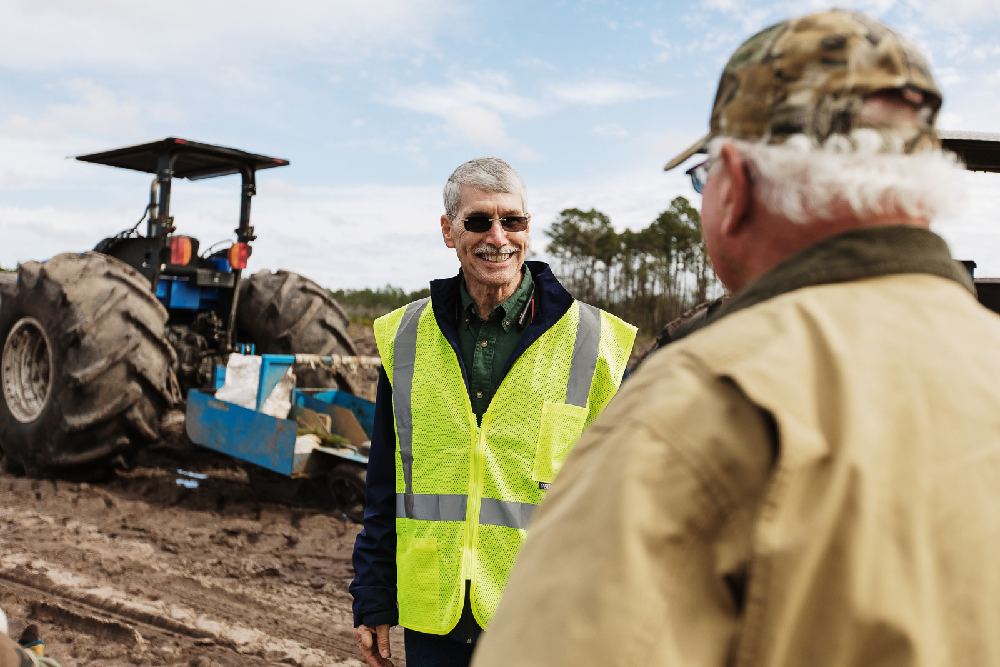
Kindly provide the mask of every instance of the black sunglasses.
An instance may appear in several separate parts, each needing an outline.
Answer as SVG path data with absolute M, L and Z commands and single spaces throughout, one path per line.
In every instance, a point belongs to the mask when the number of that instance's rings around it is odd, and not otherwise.
M 492 227 L 494 221 L 498 220 L 505 232 L 521 232 L 527 229 L 529 218 L 528 216 L 506 216 L 498 219 L 489 217 L 488 215 L 473 215 L 468 217 L 459 219 L 463 224 L 466 230 L 475 233 L 483 233 L 489 231 Z

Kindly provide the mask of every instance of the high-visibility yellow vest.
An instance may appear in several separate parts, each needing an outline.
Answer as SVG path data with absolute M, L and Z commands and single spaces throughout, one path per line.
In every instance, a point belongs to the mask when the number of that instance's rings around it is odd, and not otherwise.
M 428 297 L 375 320 L 375 336 L 385 371 L 391 383 L 397 440 L 396 467 L 397 598 L 400 626 L 425 633 L 446 634 L 456 626 L 462 613 L 465 580 L 471 580 L 471 606 L 477 622 L 485 629 L 495 611 L 533 513 L 584 428 L 597 417 L 618 389 L 635 338 L 636 328 L 592 306 L 575 301 L 565 314 L 518 357 L 503 380 L 478 426 L 455 351 L 439 329 Z

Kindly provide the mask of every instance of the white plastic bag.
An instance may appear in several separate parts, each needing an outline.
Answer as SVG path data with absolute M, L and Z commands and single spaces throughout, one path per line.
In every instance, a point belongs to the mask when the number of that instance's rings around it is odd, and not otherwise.
M 296 377 L 292 371 L 292 367 L 290 365 L 284 374 L 264 402 L 260 411 L 267 415 L 281 419 L 286 419 L 291 409 L 291 395 L 295 385 Z
M 310 452 L 323 445 L 320 439 L 317 435 L 311 434 L 307 434 L 305 435 L 297 436 L 294 446 L 294 454 L 304 454 Z
M 256 355 L 243 355 L 234 353 L 230 355 L 227 365 L 224 385 L 215 394 L 216 399 L 238 405 L 250 409 L 256 409 L 257 394 L 262 358 Z

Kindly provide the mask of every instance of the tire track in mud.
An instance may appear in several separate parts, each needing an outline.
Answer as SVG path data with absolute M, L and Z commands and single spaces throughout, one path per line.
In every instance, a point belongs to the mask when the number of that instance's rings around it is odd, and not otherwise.
M 58 584 L 41 574 L 34 573 L 21 565 L 9 570 L 0 570 L 0 585 L 24 598 L 32 606 L 32 615 L 71 626 L 92 626 L 103 624 L 102 632 L 96 633 L 85 627 L 82 631 L 102 639 L 109 638 L 132 648 L 141 647 L 165 632 L 195 640 L 196 647 L 216 645 L 240 654 L 239 646 L 233 641 L 210 632 L 178 622 L 165 616 L 150 613 Z M 327 636 L 301 626 L 299 633 L 306 645 L 322 650 L 332 658 L 349 658 L 356 650 L 353 639 Z M 209 605 L 191 605 L 207 615 L 213 615 L 217 612 Z M 137 642 L 128 631 L 133 628 L 139 631 L 140 638 Z M 54 604 L 50 597 L 58 598 Z M 406 664 L 398 660 L 396 664 Z
M 173 474 L 162 469 L 136 470 L 106 484 L 93 485 L 23 479 L 0 473 L 0 596 L 23 601 L 20 613 L 50 622 L 57 646 L 73 641 L 73 624 L 102 629 L 101 619 L 136 628 L 149 646 L 165 641 L 175 653 L 158 658 L 133 646 L 128 656 L 99 661 L 85 654 L 83 664 L 115 665 L 177 664 L 175 657 L 210 655 L 205 665 L 257 665 L 282 663 L 309 667 L 334 664 L 360 665 L 353 638 L 348 584 L 353 576 L 349 558 L 357 528 L 337 517 L 310 507 L 285 506 L 261 501 L 234 470 L 202 470 L 188 462 L 184 466 L 210 475 L 200 489 L 177 488 Z M 401 631 L 393 631 L 393 653 L 403 656 Z M 393 659 L 397 666 L 406 664 L 402 657 Z
M 212 633 L 185 625 L 165 617 L 129 607 L 116 601 L 102 598 L 90 593 L 75 590 L 55 583 L 43 575 L 32 572 L 19 565 L 11 570 L 0 570 L 0 578 L 9 586 L 13 584 L 28 589 L 55 596 L 87 607 L 122 621 L 137 623 L 197 639 L 211 639 L 220 644 L 235 649 L 235 645 L 222 638 L 215 637 Z
M 188 664 L 208 666 L 263 665 L 268 663 L 253 656 L 242 655 L 207 638 L 197 639 L 184 635 L 180 637 L 157 624 L 151 625 L 136 619 L 132 614 L 120 615 L 106 609 L 106 605 L 94 605 L 78 602 L 78 596 L 68 591 L 57 591 L 50 585 L 31 585 L 32 577 L 12 576 L 10 572 L 0 573 L 0 589 L 5 603 L 20 602 L 28 611 L 22 625 L 29 621 L 42 625 L 43 637 L 50 634 L 45 624 L 63 628 L 62 639 L 71 641 L 75 634 L 84 635 L 84 642 L 116 643 L 124 646 L 125 656 L 126 664 L 145 665 L 166 664 L 162 657 L 171 653 L 196 656 Z M 95 656 L 92 652 L 85 651 L 79 664 L 95 664 L 93 658 L 106 658 L 114 656 L 106 651 Z M 65 667 L 69 667 L 78 663 L 57 651 L 57 657 Z M 180 639 L 180 650 L 164 651 L 163 647 Z

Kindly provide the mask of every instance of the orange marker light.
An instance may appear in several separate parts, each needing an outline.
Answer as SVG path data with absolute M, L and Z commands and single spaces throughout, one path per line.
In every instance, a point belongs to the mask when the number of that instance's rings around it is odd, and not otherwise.
M 235 243 L 230 248 L 227 255 L 227 258 L 232 269 L 237 270 L 241 270 L 246 268 L 248 259 L 252 251 L 251 247 L 246 243 Z
M 170 263 L 173 265 L 185 266 L 190 262 L 192 254 L 192 243 L 190 238 L 185 236 L 175 236 L 170 238 Z

